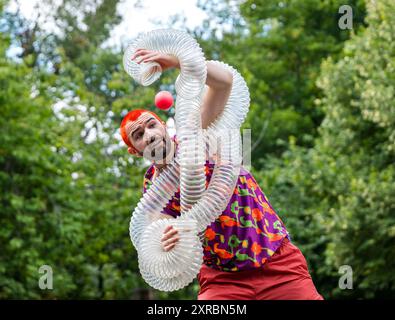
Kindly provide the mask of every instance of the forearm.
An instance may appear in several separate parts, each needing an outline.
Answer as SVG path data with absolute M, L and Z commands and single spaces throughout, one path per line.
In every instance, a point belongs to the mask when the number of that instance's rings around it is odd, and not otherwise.
M 154 61 L 160 64 L 163 71 L 169 69 L 175 68 L 179 69 L 181 68 L 179 59 L 176 56 L 168 54 L 164 54 L 154 51 L 143 49 L 137 49 L 131 58 L 133 60 L 138 60 L 138 64 L 143 62 L 145 63 Z M 232 73 L 221 65 L 216 63 L 212 61 L 206 61 L 207 71 L 207 76 L 206 83 L 210 88 L 215 89 L 226 89 L 231 87 L 233 79 Z

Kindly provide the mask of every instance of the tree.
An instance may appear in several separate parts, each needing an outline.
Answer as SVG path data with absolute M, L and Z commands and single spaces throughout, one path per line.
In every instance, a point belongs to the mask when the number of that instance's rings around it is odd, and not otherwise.
M 395 266 L 393 262 L 395 238 L 394 229 L 395 172 L 394 167 L 394 89 L 395 85 L 393 73 L 395 48 L 393 39 L 395 22 L 393 1 L 368 2 L 367 28 L 354 36 L 346 42 L 339 61 L 329 58 L 323 64 L 317 85 L 322 89 L 323 95 L 317 102 L 325 114 L 313 148 L 307 149 L 293 145 L 282 161 L 273 158 L 271 171 L 265 171 L 264 176 L 273 189 L 279 191 L 274 197 L 280 204 L 280 209 L 287 217 L 287 224 L 309 261 L 317 286 L 326 298 L 377 298 L 394 296 L 394 272 Z M 353 290 L 342 290 L 338 287 L 339 269 L 343 265 L 349 265 L 353 270 Z
M 323 116 L 322 110 L 314 104 L 314 100 L 320 97 L 320 91 L 315 83 L 318 76 L 321 62 L 328 56 L 337 57 L 351 32 L 338 28 L 338 9 L 344 3 L 340 0 L 332 1 L 307 1 L 303 0 L 281 1 L 277 0 L 261 1 L 232 1 L 217 0 L 213 1 L 200 1 L 200 6 L 209 14 L 209 20 L 195 33 L 203 39 L 204 50 L 208 57 L 225 61 L 239 69 L 247 81 L 251 94 L 251 108 L 244 128 L 252 128 L 253 156 L 255 169 L 264 169 L 269 156 L 279 157 L 289 148 L 289 137 L 295 137 L 297 145 L 311 147 Z M 362 25 L 365 14 L 364 1 L 357 0 L 348 2 L 354 9 L 354 29 L 358 30 Z
M 137 256 L 129 238 L 129 222 L 132 211 L 142 194 L 142 186 L 145 163 L 130 156 L 121 142 L 118 131 L 122 116 L 129 110 L 136 107 L 153 108 L 154 94 L 159 84 L 146 88 L 137 86 L 123 70 L 121 51 L 100 46 L 108 37 L 110 29 L 120 20 L 115 13 L 117 1 L 78 1 L 48 2 L 44 5 L 52 5 L 52 15 L 46 19 L 54 19 L 64 32 L 60 34 L 48 34 L 37 21 L 27 21 L 17 14 L 2 12 L 1 40 L 1 126 L 0 181 L 2 189 L 1 199 L 2 203 L 0 241 L 6 245 L 0 254 L 0 298 L 101 298 L 140 298 L 148 291 L 161 298 L 193 297 L 194 286 L 172 294 L 155 292 L 145 283 L 138 271 Z M 42 290 L 38 288 L 39 267 L 45 264 L 53 268 L 53 290 Z M 6 51 L 11 44 L 22 49 L 18 56 L 6 57 Z M 164 87 L 174 82 L 175 73 L 163 76 Z

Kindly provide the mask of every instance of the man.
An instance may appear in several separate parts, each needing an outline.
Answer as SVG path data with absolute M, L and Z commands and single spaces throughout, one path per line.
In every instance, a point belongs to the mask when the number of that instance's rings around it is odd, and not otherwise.
M 306 299 L 323 300 L 322 296 L 317 292 L 310 276 L 305 258 L 299 249 L 291 243 L 288 232 L 251 173 L 242 168 L 233 194 L 226 208 L 215 222 L 207 227 L 203 241 L 204 259 L 198 278 L 200 288 L 198 300 L 243 299 L 259 300 L 268 299 Z M 145 174 L 143 192 L 147 190 L 154 180 L 177 153 L 177 138 L 170 139 L 165 124 L 155 113 L 145 110 L 133 110 L 126 115 L 121 124 L 121 134 L 124 141 L 128 146 L 128 152 L 135 156 L 148 158 L 153 162 Z M 232 74 L 220 66 L 207 62 L 207 88 L 201 109 L 202 127 L 205 128 L 219 116 L 224 109 L 232 87 Z M 161 65 L 163 70 L 180 67 L 176 57 L 148 50 L 138 49 L 132 58 L 142 62 L 156 61 Z M 163 218 L 175 218 L 180 215 L 180 194 L 178 190 L 163 211 Z M 179 240 L 177 230 L 171 226 L 165 230 L 162 241 L 164 251 L 172 250 Z M 212 176 L 214 164 L 206 160 L 206 188 Z

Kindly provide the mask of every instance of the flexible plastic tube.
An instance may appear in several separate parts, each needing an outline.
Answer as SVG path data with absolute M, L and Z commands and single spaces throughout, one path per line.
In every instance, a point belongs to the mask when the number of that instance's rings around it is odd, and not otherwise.
M 207 72 L 206 65 L 203 53 L 197 42 L 187 34 L 172 30 L 157 30 L 140 36 L 126 49 L 123 60 L 125 69 L 135 80 L 143 85 L 148 85 L 160 77 L 161 69 L 155 64 L 138 64 L 129 58 L 139 47 L 175 55 L 180 63 L 181 73 L 175 84 L 177 94 L 179 98 L 176 102 L 176 128 L 180 145 L 178 162 L 180 167 L 181 185 L 181 212 L 190 209 L 196 201 L 200 199 L 205 189 L 204 158 L 204 150 L 200 147 L 193 153 L 187 152 L 195 146 L 203 146 L 203 137 L 201 133 L 201 122 L 200 109 Z M 193 276 L 198 272 L 201 262 L 201 256 L 199 263 L 189 265 L 187 269 L 177 275 L 177 287 L 170 286 L 170 282 L 158 282 L 158 272 L 165 277 L 169 266 L 164 261 L 175 261 L 173 252 L 163 256 L 174 257 L 168 260 L 162 260 L 159 265 L 145 258 L 147 252 L 149 257 L 155 247 L 155 242 L 151 243 L 149 239 L 154 237 L 148 236 L 144 242 L 140 242 L 143 232 L 154 235 L 163 234 L 163 229 L 160 229 L 164 222 L 159 225 L 151 222 L 158 218 L 157 209 L 163 207 L 170 196 L 166 192 L 173 192 L 172 188 L 164 188 L 163 183 L 158 182 L 156 188 L 137 207 L 131 220 L 130 229 L 131 238 L 139 253 L 139 262 L 141 273 L 146 281 L 155 288 L 165 290 L 172 290 L 193 280 Z M 180 254 L 180 247 L 191 253 L 201 246 L 194 243 L 186 243 L 186 238 L 182 238 L 175 251 Z M 152 245 L 148 249 L 144 246 L 140 247 L 141 243 Z M 197 232 L 194 228 L 193 233 L 198 242 Z M 181 267 L 186 264 L 178 263 Z M 200 259 L 199 255 L 193 257 Z
M 225 208 L 232 194 L 239 174 L 241 162 L 241 148 L 240 127 L 246 116 L 249 106 L 249 92 L 244 80 L 236 70 L 220 62 L 215 62 L 230 70 L 233 75 L 233 83 L 231 93 L 224 111 L 203 135 L 201 131 L 200 109 L 206 72 L 204 59 L 204 73 L 199 65 L 202 54 L 196 42 L 192 41 L 190 37 L 173 30 L 157 30 L 148 35 L 144 35 L 134 42 L 132 47 L 128 47 L 124 56 L 125 70 L 137 81 L 145 85 L 152 83 L 160 76 L 160 71 L 155 65 L 150 69 L 146 67 L 137 68 L 128 58 L 140 47 L 175 55 L 180 59 L 181 73 L 176 81 L 177 98 L 176 109 L 177 134 L 180 144 L 178 156 L 165 169 L 142 198 L 133 213 L 130 224 L 130 236 L 138 252 L 140 272 L 147 283 L 158 290 L 169 291 L 177 290 L 190 283 L 198 273 L 202 262 L 202 250 L 199 237 L 208 225 L 218 217 Z M 220 141 L 217 151 L 217 160 L 212 178 L 208 188 L 204 191 L 205 178 L 202 165 L 205 159 L 204 142 L 209 144 L 216 140 Z M 162 216 L 160 212 L 177 189 L 180 182 L 181 193 L 181 215 L 177 220 L 157 220 Z M 159 242 L 165 227 L 171 224 L 182 230 L 180 242 L 169 252 L 164 252 Z
M 197 235 L 196 228 L 196 221 L 189 219 L 173 219 L 170 221 L 161 219 L 148 226 L 142 237 L 142 246 L 139 252 L 139 258 L 140 270 L 143 270 L 143 278 L 154 288 L 166 291 L 172 291 L 180 288 L 193 281 L 196 275 L 196 269 L 199 270 L 201 266 L 203 255 L 201 247 L 201 243 Z M 169 224 L 174 226 L 178 230 L 180 239 L 178 244 L 169 252 L 164 252 L 162 248 L 160 240 L 164 230 Z
M 177 95 L 181 97 L 176 102 L 176 128 L 180 145 L 179 153 L 181 155 L 179 160 L 182 180 L 181 185 L 182 194 L 181 199 L 181 211 L 188 209 L 199 199 L 205 190 L 204 177 L 204 150 L 201 148 L 191 155 L 187 152 L 195 146 L 202 146 L 203 138 L 200 133 L 201 125 L 200 108 L 207 72 L 206 64 L 202 50 L 196 41 L 186 33 L 174 30 L 159 29 L 139 36 L 126 48 L 123 59 L 125 71 L 137 81 L 143 85 L 148 85 L 160 77 L 161 71 L 157 66 L 143 63 L 139 64 L 130 58 L 138 48 L 146 49 L 174 55 L 178 58 L 180 64 L 182 79 L 176 82 Z M 158 199 L 157 204 L 162 204 L 166 200 L 162 198 L 160 203 Z M 143 221 L 148 222 L 143 218 L 136 217 Z M 137 231 L 132 234 L 141 232 Z
M 197 220 L 199 233 L 204 231 L 208 225 L 218 217 L 226 207 L 233 193 L 239 173 L 242 158 L 241 153 L 241 144 L 240 127 L 245 119 L 249 109 L 250 100 L 248 87 L 240 74 L 233 68 L 226 64 L 216 61 L 211 62 L 218 64 L 232 72 L 233 78 L 232 89 L 226 105 L 223 112 L 208 128 L 205 133 L 205 140 L 209 141 L 215 137 L 216 141 L 220 141 L 219 145 L 218 157 L 210 183 L 207 190 L 199 201 L 185 214 L 190 218 Z

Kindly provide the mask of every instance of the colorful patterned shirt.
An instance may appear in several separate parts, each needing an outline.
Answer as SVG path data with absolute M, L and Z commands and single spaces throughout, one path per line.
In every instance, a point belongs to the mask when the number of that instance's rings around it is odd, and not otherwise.
M 291 239 L 282 221 L 278 216 L 252 175 L 242 167 L 238 179 L 234 192 L 226 208 L 222 213 L 206 230 L 203 242 L 204 258 L 204 263 L 213 268 L 223 271 L 243 271 L 262 267 L 265 263 L 274 253 L 281 244 L 284 238 Z M 180 216 L 180 189 L 170 200 L 162 212 L 175 217 Z M 156 169 L 153 163 L 148 169 L 144 177 L 143 192 L 144 194 L 151 185 Z M 206 189 L 210 181 L 215 164 L 206 160 L 205 168 L 206 174 Z

